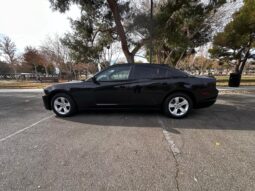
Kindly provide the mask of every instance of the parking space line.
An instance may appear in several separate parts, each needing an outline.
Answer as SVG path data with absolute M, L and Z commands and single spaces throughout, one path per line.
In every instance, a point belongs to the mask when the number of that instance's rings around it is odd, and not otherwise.
M 167 141 L 174 156 L 175 156 L 181 153 L 179 149 L 174 142 L 171 136 L 171 135 L 166 129 L 164 122 L 158 117 L 158 119 L 157 117 L 158 121 L 163 129 L 163 133 L 165 137 L 166 141 Z
M 56 115 L 52 115 L 47 117 L 46 117 L 28 126 L 9 135 L 5 137 L 0 139 L 0 142 L 6 141 L 8 139 L 25 131 L 37 125 L 38 124 L 51 118 Z

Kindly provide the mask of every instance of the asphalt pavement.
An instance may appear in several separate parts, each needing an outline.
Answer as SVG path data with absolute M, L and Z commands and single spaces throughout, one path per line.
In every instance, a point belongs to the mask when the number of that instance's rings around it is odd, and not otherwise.
M 50 111 L 46 111 L 43 107 L 41 97 L 42 93 L 36 92 L 5 92 L 0 94 L 0 189 L 5 191 L 12 190 L 76 190 L 161 190 L 181 191 L 214 190 L 255 190 L 255 99 L 254 94 L 220 95 L 216 105 L 206 109 L 194 110 L 187 119 L 178 120 L 167 118 L 162 113 L 153 111 L 97 111 L 83 112 L 69 118 L 58 118 Z

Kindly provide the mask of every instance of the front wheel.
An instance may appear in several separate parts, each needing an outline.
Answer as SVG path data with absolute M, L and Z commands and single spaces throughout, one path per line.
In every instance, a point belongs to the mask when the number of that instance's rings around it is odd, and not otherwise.
M 192 108 L 192 101 L 188 95 L 181 93 L 176 93 L 171 95 L 165 100 L 164 104 L 164 108 L 165 114 L 173 118 L 182 118 L 186 117 Z
M 58 93 L 60 94 L 56 94 L 52 99 L 51 104 L 53 110 L 56 115 L 62 117 L 66 117 L 70 116 L 75 113 L 76 109 L 75 104 L 72 98 L 68 95 L 64 93 Z

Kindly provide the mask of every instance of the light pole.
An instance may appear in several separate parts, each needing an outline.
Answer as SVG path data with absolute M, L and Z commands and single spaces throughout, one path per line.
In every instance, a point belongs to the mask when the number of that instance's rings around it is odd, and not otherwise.
M 152 43 L 153 39 L 153 36 L 152 38 L 153 34 L 153 0 L 151 0 L 151 4 L 150 15 L 150 63 L 152 63 L 153 48 L 153 41 Z

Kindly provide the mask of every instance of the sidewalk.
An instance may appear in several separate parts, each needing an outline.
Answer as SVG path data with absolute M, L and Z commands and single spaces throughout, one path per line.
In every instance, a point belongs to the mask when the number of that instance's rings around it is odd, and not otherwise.
M 0 93 L 43 93 L 43 89 L 0 89 Z
M 217 86 L 217 89 L 220 91 L 237 91 L 235 90 L 239 91 L 237 90 L 243 90 L 247 91 L 251 90 L 255 90 L 255 86 L 245 86 L 235 87 L 231 87 Z

